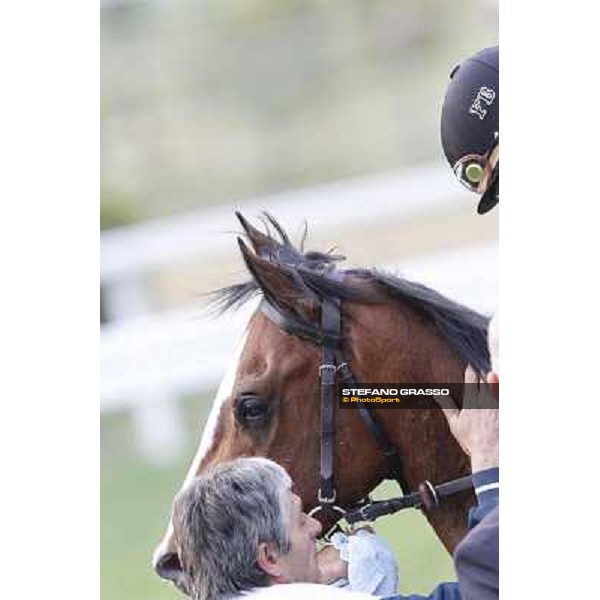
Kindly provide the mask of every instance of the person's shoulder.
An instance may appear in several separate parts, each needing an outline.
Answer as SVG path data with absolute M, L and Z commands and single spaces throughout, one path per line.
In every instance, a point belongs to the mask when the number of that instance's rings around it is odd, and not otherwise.
M 342 588 L 338 588 L 326 585 L 309 583 L 293 583 L 289 584 L 279 584 L 260 588 L 256 588 L 242 595 L 241 598 L 251 600 L 274 600 L 284 597 L 288 600 L 306 600 L 307 597 L 313 600 L 372 600 L 378 597 L 360 592 L 352 591 L 346 591 Z

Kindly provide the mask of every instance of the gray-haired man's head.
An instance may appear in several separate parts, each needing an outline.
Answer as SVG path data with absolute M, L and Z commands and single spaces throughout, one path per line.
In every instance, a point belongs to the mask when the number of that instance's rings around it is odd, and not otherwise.
M 285 470 L 271 460 L 260 458 L 242 458 L 226 463 L 219 464 L 196 478 L 176 497 L 173 510 L 173 524 L 179 557 L 192 598 L 207 600 L 233 596 L 250 588 L 265 586 L 278 582 L 303 581 L 316 581 L 318 574 L 314 541 L 320 530 L 319 524 L 302 513 L 300 499 L 291 492 L 291 481 Z

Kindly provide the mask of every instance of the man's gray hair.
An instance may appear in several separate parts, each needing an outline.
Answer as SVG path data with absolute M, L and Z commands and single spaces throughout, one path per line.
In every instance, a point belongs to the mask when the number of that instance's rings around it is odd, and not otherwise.
M 269 585 L 269 577 L 257 564 L 259 544 L 267 542 L 277 554 L 286 554 L 291 550 L 290 529 L 291 508 L 290 501 L 291 479 L 284 469 L 270 460 L 256 457 L 239 459 L 217 465 L 194 479 L 176 497 L 173 508 L 173 524 L 178 553 L 183 570 L 187 577 L 190 594 L 193 599 L 212 600 L 231 597 L 251 588 Z

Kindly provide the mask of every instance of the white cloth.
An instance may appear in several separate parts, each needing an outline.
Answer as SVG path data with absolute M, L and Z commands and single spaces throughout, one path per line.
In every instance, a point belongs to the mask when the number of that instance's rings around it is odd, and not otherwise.
M 365 530 L 360 530 L 354 534 L 349 536 L 339 532 L 333 535 L 331 539 L 333 544 L 340 552 L 340 557 L 348 563 L 348 576 L 347 581 L 342 580 L 341 585 L 347 585 L 346 589 L 363 592 L 381 597 L 396 595 L 399 581 L 398 567 L 393 550 L 384 540 Z
M 239 599 L 260 600 L 367 600 L 373 600 L 379 597 L 368 594 L 322 584 L 304 583 L 292 583 L 288 584 L 279 584 L 254 589 L 241 595 Z

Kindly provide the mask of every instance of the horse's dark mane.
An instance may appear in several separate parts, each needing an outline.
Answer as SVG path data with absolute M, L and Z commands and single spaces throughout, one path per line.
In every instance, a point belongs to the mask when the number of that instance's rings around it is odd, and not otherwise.
M 368 303 L 379 303 L 383 301 L 380 293 L 406 304 L 433 323 L 439 333 L 460 357 L 482 375 L 490 370 L 490 360 L 487 342 L 487 334 L 489 318 L 444 296 L 431 288 L 378 269 L 349 269 L 343 271 L 345 278 L 336 277 L 336 263 L 345 258 L 331 252 L 325 253 L 310 251 L 304 252 L 303 247 L 306 236 L 306 229 L 298 250 L 280 225 L 271 215 L 266 215 L 267 234 L 260 237 L 260 256 L 290 275 L 321 297 Z M 225 287 L 212 293 L 211 305 L 220 313 L 239 307 L 252 297 L 262 292 L 260 284 L 253 278 L 243 283 Z M 267 228 L 270 223 L 277 231 L 279 239 L 272 235 Z M 246 235 L 253 243 L 252 230 L 246 229 Z

